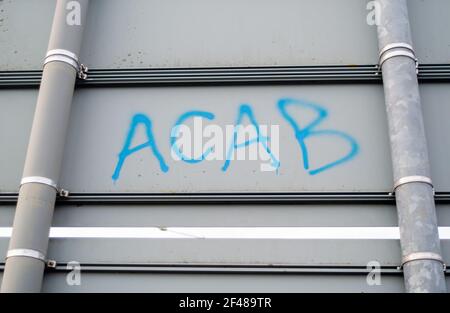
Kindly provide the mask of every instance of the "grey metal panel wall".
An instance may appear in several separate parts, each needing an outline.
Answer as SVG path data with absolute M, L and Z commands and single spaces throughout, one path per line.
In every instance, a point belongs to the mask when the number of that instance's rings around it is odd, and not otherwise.
M 377 64 L 376 28 L 366 25 L 367 1 L 355 0 L 336 1 L 332 0 L 265 0 L 256 2 L 251 0 L 214 1 L 208 0 L 195 0 L 187 2 L 182 0 L 159 1 L 137 0 L 127 1 L 126 5 L 120 0 L 97 0 L 92 3 L 81 60 L 94 68 L 181 67 L 280 65 L 345 64 Z M 47 45 L 55 0 L 28 1 L 22 0 L 1 2 L 0 42 L 7 43 L 0 45 L 0 70 L 40 69 Z M 449 20 L 450 4 L 447 0 L 420 1 L 410 0 L 411 22 L 419 58 L 422 63 L 445 63 L 449 62 L 450 48 Z
M 383 96 L 380 85 L 323 85 L 215 87 L 102 88 L 77 90 L 66 152 L 62 186 L 76 193 L 230 192 L 318 191 L 327 192 L 383 192 L 386 199 L 392 185 Z M 95 0 L 92 5 L 81 60 L 92 68 L 127 68 L 351 64 L 377 64 L 376 29 L 366 24 L 366 1 L 295 0 L 229 1 L 192 0 L 146 1 Z M 181 291 L 187 292 L 222 291 L 331 291 L 378 292 L 404 291 L 401 274 L 399 241 L 395 240 L 330 240 L 128 239 L 83 239 L 60 238 L 51 240 L 49 257 L 63 264 L 45 276 L 44 291 Z M 359 203 L 349 194 L 344 204 L 311 204 L 303 201 L 289 204 L 177 204 L 145 203 L 102 203 L 99 197 L 89 205 L 68 201 L 59 203 L 55 214 L 54 226 L 127 226 L 397 226 L 395 207 L 382 201 Z M 167 174 L 162 174 L 151 152 L 143 151 L 126 160 L 120 178 L 114 183 L 111 176 L 134 113 L 144 113 L 153 119 L 157 143 L 168 161 L 170 127 L 179 115 L 187 110 L 199 109 L 214 112 L 217 122 L 222 125 L 235 122 L 238 105 L 250 104 L 259 123 L 275 122 L 280 124 L 283 141 L 288 143 L 281 151 L 282 166 L 278 175 L 259 172 L 259 164 L 233 163 L 226 174 L 220 171 L 221 162 L 209 162 L 196 165 L 168 163 L 171 169 Z M 330 117 L 318 128 L 344 132 L 356 140 L 361 150 L 355 158 L 317 176 L 308 175 L 302 168 L 300 151 L 292 130 L 276 109 L 276 102 L 285 97 L 310 100 L 328 111 Z M 45 53 L 55 0 L 33 1 L 0 1 L 0 70 L 39 70 Z M 0 227 L 11 227 L 14 208 L 9 193 L 16 192 L 20 180 L 37 92 L 30 89 L 0 91 L 0 200 L 10 199 L 0 205 Z M 450 146 L 448 117 L 450 113 L 448 84 L 428 84 L 421 87 L 434 182 L 438 191 L 450 192 Z M 409 0 L 409 6 L 416 50 L 421 63 L 449 63 L 450 47 L 449 18 L 450 2 L 446 0 L 423 1 Z M 314 166 L 319 166 L 345 152 L 344 147 L 332 140 L 310 140 L 308 144 Z M 69 287 L 65 281 L 64 263 L 73 260 L 81 262 L 85 269 L 82 287 Z M 384 285 L 371 287 L 366 284 L 366 263 L 373 260 L 381 261 Z M 450 212 L 447 200 L 438 202 L 439 226 L 450 226 Z M 291 113 L 300 126 L 306 124 L 312 116 L 300 111 Z M 257 269 L 241 268 L 239 274 L 230 272 L 227 264 L 238 266 L 263 266 Z M 450 242 L 442 241 L 445 261 L 450 262 Z M 0 255 L 6 254 L 7 238 L 0 238 Z M 186 264 L 196 264 L 197 268 L 181 269 Z M 141 131 L 136 140 L 145 140 Z
M 55 271 L 48 271 L 45 277 L 44 292 L 86 292 L 90 291 L 121 292 L 238 292 L 373 292 L 404 292 L 401 272 L 395 268 L 400 262 L 399 244 L 397 240 L 215 240 L 189 239 L 175 240 L 139 239 L 51 239 L 49 257 L 57 260 L 60 264 Z M 82 282 L 80 286 L 69 286 L 66 281 L 65 263 L 77 260 L 81 265 Z M 369 286 L 366 282 L 368 271 L 365 264 L 372 260 L 377 260 L 381 263 L 382 286 Z M 450 260 L 450 253 L 448 241 L 443 241 L 444 257 L 446 261 Z M 6 251 L 7 241 L 3 239 L 0 243 L 0 254 Z
M 18 70 L 41 69 L 48 43 L 55 5 L 57 1 L 51 0 L 37 1 L 17 0 L 12 1 L 1 1 L 0 4 L 0 35 L 0 70 Z
M 99 238 L 51 238 L 50 243 L 48 257 L 63 264 L 72 261 L 88 264 L 122 265 L 131 264 L 153 265 L 157 264 L 212 265 L 253 265 L 268 266 L 273 265 L 300 266 L 343 266 L 366 267 L 369 261 L 377 260 L 383 266 L 400 266 L 401 260 L 400 245 L 399 240 L 375 239 L 241 239 L 215 239 L 193 238 L 171 239 Z M 442 240 L 443 256 L 447 264 L 450 260 L 450 240 Z M 6 255 L 6 251 L 8 240 L 0 237 L 0 255 Z
M 111 275 L 98 273 L 87 275 L 84 285 L 71 288 L 65 283 L 65 275 L 50 274 L 44 283 L 44 292 L 70 292 L 96 290 L 131 292 L 217 292 L 340 292 L 344 291 L 349 292 L 403 292 L 403 284 L 401 275 L 391 275 L 384 277 L 383 285 L 370 288 L 365 282 L 366 275 L 344 275 L 334 274 L 329 275 L 313 274 L 300 275 L 266 274 L 209 274 L 161 274 L 157 273 L 145 274 L 119 274 Z M 123 284 L 126 280 L 134 283 L 127 283 L 127 288 L 123 288 Z
M 5 90 L 0 91 L 0 105 L 1 109 L 0 120 L 0 145 L 2 148 L 2 155 L 0 165 L 0 192 L 16 190 L 20 181 L 25 160 L 25 155 L 31 128 L 37 94 L 36 90 L 21 90 L 19 91 Z M 17 185 L 12 190 L 9 184 Z
M 43 292 L 67 292 L 71 293 L 82 292 L 137 292 L 157 292 L 203 293 L 207 292 L 220 293 L 252 292 L 256 293 L 301 292 L 363 292 L 367 293 L 384 292 L 404 292 L 403 279 L 400 274 L 390 274 L 383 276 L 382 286 L 369 286 L 366 282 L 366 274 L 347 275 L 341 274 L 320 274 L 316 273 L 298 274 L 280 274 L 274 273 L 270 274 L 264 273 L 260 274 L 242 273 L 235 274 L 231 273 L 212 273 L 208 271 L 198 274 L 188 273 L 162 273 L 157 271 L 148 273 L 142 272 L 115 273 L 89 272 L 83 272 L 80 286 L 69 286 L 66 282 L 67 272 L 51 272 L 46 274 L 43 285 Z M 0 282 L 2 277 L 0 272 Z
M 450 186 L 450 148 L 450 125 L 449 121 L 450 115 L 450 84 L 438 84 L 434 85 L 423 85 L 420 89 L 422 101 L 424 122 L 426 126 L 426 133 L 433 181 L 436 185 L 438 189 L 442 189 L 439 186 Z
M 421 63 L 450 63 L 450 36 L 446 30 L 449 29 L 450 2 L 444 0 L 432 1 L 408 0 L 408 6 L 413 37 L 413 42 L 415 46 L 416 53 Z
M 384 125 L 383 111 L 377 109 L 377 103 L 382 103 L 377 88 L 366 86 L 355 87 L 289 86 L 273 87 L 228 87 L 184 88 L 122 89 L 84 90 L 78 91 L 66 153 L 66 161 L 72 165 L 62 176 L 62 184 L 75 192 L 211 192 L 230 191 L 243 192 L 329 190 L 386 190 L 390 170 L 385 164 L 388 148 L 381 143 L 386 142 L 385 133 L 378 130 Z M 174 161 L 170 155 L 170 132 L 176 121 L 184 113 L 191 110 L 212 112 L 216 118 L 203 124 L 217 124 L 223 127 L 235 124 L 241 104 L 250 105 L 256 119 L 260 125 L 279 125 L 280 137 L 279 172 L 260 172 L 261 161 L 231 161 L 229 168 L 223 172 L 224 161 L 205 161 L 195 165 Z M 329 117 L 318 129 L 331 129 L 347 133 L 360 143 L 362 152 L 350 161 L 322 174 L 311 176 L 303 167 L 298 143 L 293 130 L 282 116 L 276 105 L 282 98 L 299 99 L 311 99 L 329 111 Z M 137 113 L 146 114 L 153 122 L 153 131 L 158 148 L 169 168 L 165 174 L 150 151 L 142 151 L 138 157 L 131 156 L 123 166 L 119 176 L 115 181 L 111 178 L 115 167 L 119 165 L 117 155 L 122 150 L 133 116 Z M 315 169 L 346 156 L 351 149 L 350 144 L 338 136 L 325 137 L 317 139 L 313 138 L 309 141 L 311 169 Z M 289 111 L 298 121 L 299 125 L 307 125 L 318 116 L 317 112 L 308 108 L 289 107 Z M 86 167 L 95 164 L 96 170 L 87 176 Z M 367 122 L 375 119 L 376 129 L 368 129 Z M 137 135 L 135 144 L 144 143 L 146 139 Z M 382 144 L 362 145 L 370 140 Z M 366 176 L 352 175 L 365 170 Z M 113 109 L 117 114 L 105 114 Z M 248 123 L 248 115 L 243 123 Z M 224 154 L 229 147 L 224 147 Z M 163 111 L 160 107 L 169 108 Z
M 350 227 L 354 226 L 375 227 L 382 227 L 397 226 L 397 216 L 394 206 L 382 205 L 304 205 L 224 205 L 220 206 L 208 205 L 181 205 L 125 206 L 91 206 L 83 207 L 61 206 L 57 208 L 54 222 L 54 226 L 120 226 L 124 227 L 131 226 L 239 226 L 280 226 L 317 227 L 321 226 Z M 450 205 L 438 205 L 437 209 L 439 226 L 450 226 Z
M 76 93 L 66 151 L 65 162 L 61 184 L 73 192 L 171 192 L 290 191 L 390 191 L 392 184 L 386 122 L 381 89 L 378 85 L 305 85 L 300 86 L 197 87 L 119 88 L 79 89 Z M 232 162 L 226 171 L 221 171 L 224 161 L 204 161 L 198 164 L 189 164 L 173 160 L 170 151 L 170 132 L 176 121 L 184 112 L 192 110 L 208 111 L 215 114 L 213 122 L 222 126 L 234 124 L 241 104 L 249 104 L 259 124 L 280 124 L 280 172 L 260 172 L 261 160 Z M 305 100 L 316 104 L 328 112 L 328 117 L 316 129 L 343 132 L 354 138 L 359 147 L 358 153 L 350 160 L 313 176 L 303 167 L 301 150 L 293 129 L 277 107 L 278 100 L 286 98 Z M 0 117 L 0 143 L 4 150 L 0 157 L 0 169 L 3 174 L 0 179 L 0 190 L 4 192 L 16 192 L 19 183 L 36 94 L 33 90 L 5 90 L 0 93 L 3 113 Z M 427 84 L 421 86 L 434 181 L 437 191 L 450 191 L 450 169 L 447 162 L 450 157 L 450 139 L 444 135 L 450 132 L 450 127 L 447 118 L 450 114 L 450 106 L 445 99 L 450 99 L 448 84 Z M 134 115 L 143 113 L 154 122 L 152 128 L 159 151 L 169 168 L 168 172 L 163 172 L 157 159 L 148 147 L 125 159 L 118 178 L 113 181 L 112 176 L 118 164 L 118 154 L 123 148 Z M 347 141 L 335 136 L 306 139 L 312 170 L 348 154 L 350 147 Z M 311 122 L 317 113 L 309 108 L 293 107 L 287 112 L 301 126 Z M 144 128 L 139 125 L 132 146 L 146 142 Z M 161 111 L 161 106 L 171 109 Z
M 157 264 L 202 265 L 251 265 L 268 266 L 272 265 L 299 266 L 347 266 L 366 267 L 369 261 L 378 260 L 382 266 L 400 266 L 400 245 L 399 240 L 317 239 L 289 239 L 203 239 L 199 238 L 167 239 L 75 238 L 51 238 L 49 247 L 48 258 L 63 263 L 74 261 L 84 264 L 103 264 L 107 265 L 140 264 L 153 265 Z M 0 255 L 6 255 L 8 240 L 0 237 Z M 450 260 L 448 241 L 443 241 L 444 260 Z
M 58 227 L 144 227 L 157 226 L 161 227 L 190 226 L 194 227 L 207 226 L 229 227 L 227 226 L 244 227 L 269 226 L 273 227 L 280 226 L 365 226 L 369 227 L 376 226 L 382 227 L 397 226 L 397 218 L 395 206 L 389 205 L 304 205 L 292 204 L 288 205 L 272 204 L 245 205 L 239 204 L 232 205 L 196 204 L 169 204 L 165 205 L 157 204 L 147 205 L 117 204 L 106 204 L 102 205 L 58 205 L 55 211 L 53 226 Z M 12 227 L 15 206 L 0 206 L 0 227 Z M 438 208 L 440 226 L 450 225 L 450 209 L 447 205 L 443 205 Z
M 315 205 L 301 204 L 290 204 L 286 205 L 274 204 L 243 205 L 239 204 L 232 205 L 196 204 L 165 204 L 138 205 L 126 204 L 112 204 L 94 205 L 59 205 L 56 209 L 53 222 L 53 227 L 194 227 L 283 227 L 394 227 L 398 225 L 395 205 L 365 204 L 344 204 L 340 205 L 320 204 Z M 15 207 L 11 205 L 2 205 L 0 209 L 0 227 L 12 227 Z M 450 208 L 448 204 L 437 205 L 437 211 L 439 226 L 450 226 Z

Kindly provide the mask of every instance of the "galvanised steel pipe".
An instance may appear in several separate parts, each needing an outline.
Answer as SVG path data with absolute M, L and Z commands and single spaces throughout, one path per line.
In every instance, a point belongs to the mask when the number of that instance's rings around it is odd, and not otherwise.
M 70 1 L 66 0 L 58 0 L 56 6 L 49 44 L 49 51 L 44 68 L 31 132 L 20 190 L 3 278 L 1 292 L 40 292 L 46 263 L 46 256 L 55 201 L 62 162 L 71 106 L 75 83 L 80 65 L 77 61 L 81 46 L 83 32 L 85 25 L 89 0 Z
M 394 184 L 400 231 L 404 276 L 407 292 L 446 292 L 446 288 L 434 200 L 434 192 L 430 176 L 430 167 L 424 127 L 417 75 L 417 64 L 413 48 L 406 0 L 378 0 L 380 6 L 378 32 L 378 37 L 385 95 L 385 99 L 388 119 L 394 178 Z

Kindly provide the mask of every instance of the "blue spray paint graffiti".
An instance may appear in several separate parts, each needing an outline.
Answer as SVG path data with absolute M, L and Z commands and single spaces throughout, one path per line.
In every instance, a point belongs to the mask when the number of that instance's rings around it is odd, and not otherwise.
M 153 135 L 152 126 L 152 122 L 146 115 L 142 114 L 136 114 L 133 118 L 122 150 L 119 154 L 119 159 L 113 174 L 112 177 L 113 181 L 116 181 L 119 177 L 122 167 L 126 158 L 132 154 L 137 152 L 145 148 L 150 148 L 155 156 L 159 162 L 160 168 L 163 172 L 167 172 L 169 169 L 164 160 L 158 149 Z M 131 144 L 137 128 L 141 123 L 145 128 L 148 141 L 133 148 L 130 148 Z
M 212 152 L 212 148 L 210 148 L 199 157 L 197 158 L 191 158 L 187 157 L 181 152 L 179 148 L 176 144 L 176 140 L 179 134 L 179 129 L 183 122 L 188 119 L 196 116 L 205 118 L 211 120 L 213 120 L 215 117 L 213 113 L 201 111 L 190 111 L 181 115 L 179 119 L 176 121 L 175 125 L 172 129 L 170 141 L 172 149 L 177 156 L 183 161 L 187 163 L 192 163 L 190 164 L 198 163 L 202 161 Z
M 307 170 L 310 175 L 315 175 L 348 161 L 355 157 L 358 153 L 359 147 L 355 139 L 345 133 L 335 130 L 315 130 L 315 128 L 321 124 L 327 117 L 328 113 L 326 109 L 318 105 L 306 101 L 291 99 L 281 99 L 278 103 L 278 108 L 281 114 L 288 122 L 294 130 L 295 135 L 302 152 L 304 170 Z M 347 141 L 351 147 L 350 152 L 345 156 L 333 162 L 327 164 L 315 169 L 310 169 L 308 148 L 305 142 L 307 138 L 319 136 L 323 136 L 323 135 L 339 137 Z M 287 106 L 296 106 L 312 110 L 318 115 L 315 119 L 305 127 L 301 128 L 291 115 L 290 116 L 287 110 Z
M 246 104 L 240 106 L 237 120 L 236 121 L 233 135 L 233 139 L 228 150 L 225 162 L 222 168 L 222 171 L 227 171 L 228 167 L 229 167 L 232 155 L 235 150 L 249 146 L 252 144 L 261 144 L 270 157 L 271 159 L 271 166 L 278 170 L 280 163 L 277 159 L 272 153 L 270 149 L 267 144 L 268 141 L 270 141 L 270 138 L 260 135 L 260 128 L 255 118 L 252 110 L 250 106 Z M 243 119 L 245 115 L 247 116 L 250 121 L 251 125 L 255 126 L 257 136 L 242 143 L 237 143 L 238 139 L 238 131 L 237 126 L 242 124 Z
M 309 102 L 301 100 L 285 98 L 278 101 L 277 107 L 281 115 L 288 123 L 294 131 L 295 137 L 300 147 L 303 161 L 303 168 L 311 175 L 316 175 L 353 159 L 359 153 L 359 146 L 355 139 L 346 133 L 336 130 L 330 129 L 318 130 L 317 128 L 328 116 L 328 111 L 322 106 Z M 161 171 L 168 173 L 169 169 L 157 147 L 153 134 L 151 119 L 143 114 L 140 113 L 133 116 L 125 142 L 121 151 L 118 156 L 118 161 L 112 176 L 113 181 L 117 181 L 125 161 L 129 156 L 145 148 L 150 148 L 153 154 L 158 161 Z M 259 125 L 255 118 L 251 108 L 248 104 L 244 104 L 239 107 L 238 114 L 234 128 L 233 139 L 228 149 L 224 165 L 222 167 L 222 171 L 226 172 L 230 165 L 231 157 L 235 150 L 247 147 L 253 144 L 261 144 L 270 157 L 272 167 L 277 168 L 277 174 L 280 166 L 280 162 L 273 154 L 268 145 L 270 138 L 261 135 Z M 319 136 L 327 136 L 336 137 L 342 139 L 348 143 L 350 147 L 350 151 L 343 157 L 314 169 L 310 169 L 310 158 L 306 139 Z M 212 150 L 210 148 L 197 158 L 189 158 L 184 155 L 176 144 L 176 140 L 179 128 L 187 119 L 197 116 L 211 120 L 215 118 L 213 113 L 201 111 L 189 111 L 179 116 L 171 133 L 170 142 L 172 149 L 180 159 L 187 163 L 193 164 L 198 163 L 204 160 Z M 287 110 L 289 106 L 312 110 L 316 117 L 308 124 L 302 128 Z M 256 137 L 245 141 L 241 143 L 237 143 L 238 137 L 238 131 L 237 126 L 241 125 L 245 116 L 249 119 L 251 125 L 255 126 L 256 132 Z M 133 148 L 130 147 L 133 139 L 135 135 L 136 129 L 140 125 L 144 125 L 148 141 Z

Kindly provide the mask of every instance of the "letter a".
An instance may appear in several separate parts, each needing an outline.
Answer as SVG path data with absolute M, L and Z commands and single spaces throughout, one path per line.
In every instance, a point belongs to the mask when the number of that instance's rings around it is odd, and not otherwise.
M 151 149 L 154 155 L 159 162 L 160 168 L 163 172 L 167 172 L 169 169 L 165 162 L 156 145 L 152 131 L 152 123 L 150 119 L 144 114 L 136 114 L 133 118 L 130 127 L 129 131 L 122 150 L 119 154 L 119 159 L 114 172 L 112 178 L 115 182 L 119 177 L 120 173 L 125 160 L 128 157 L 132 154 L 137 152 L 147 147 Z M 135 147 L 131 148 L 130 147 L 137 128 L 141 123 L 145 128 L 148 141 Z

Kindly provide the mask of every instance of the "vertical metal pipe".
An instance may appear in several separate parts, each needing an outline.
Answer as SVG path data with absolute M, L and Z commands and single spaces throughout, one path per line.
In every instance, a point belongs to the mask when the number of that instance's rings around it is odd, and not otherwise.
M 389 133 L 393 166 L 394 180 L 398 186 L 395 191 L 399 222 L 405 284 L 407 292 L 445 292 L 446 288 L 442 262 L 440 259 L 441 253 L 434 199 L 434 192 L 430 177 L 430 168 L 422 112 L 414 53 L 412 49 L 412 41 L 406 0 L 378 0 L 380 5 L 378 32 L 378 37 L 381 59 L 386 59 L 382 66 L 383 80 L 387 113 L 389 125 Z M 386 52 L 386 47 L 392 48 Z
M 40 292 L 42 283 L 50 230 L 57 190 L 50 184 L 57 184 L 59 179 L 63 156 L 72 100 L 77 73 L 76 68 L 68 63 L 64 62 L 67 58 L 59 56 L 44 66 L 42 78 L 28 147 L 23 176 L 29 181 L 21 186 L 18 200 L 1 289 L 2 292 Z M 89 0 L 70 1 L 66 0 L 58 0 L 56 6 L 48 50 L 63 49 L 79 56 Z

